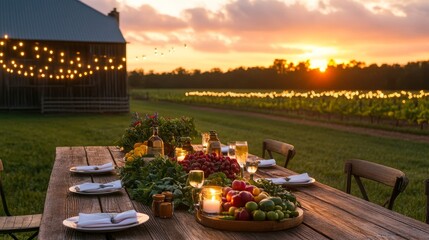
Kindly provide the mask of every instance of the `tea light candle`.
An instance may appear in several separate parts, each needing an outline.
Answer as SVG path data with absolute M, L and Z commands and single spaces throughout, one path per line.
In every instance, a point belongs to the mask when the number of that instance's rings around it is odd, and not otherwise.
M 187 151 L 182 149 L 183 148 L 177 148 L 175 149 L 175 153 L 177 160 L 177 161 L 181 161 L 184 160 L 185 157 L 187 153 Z
M 213 214 L 220 213 L 221 204 L 220 191 L 213 188 L 208 188 L 203 190 L 202 209 L 205 213 Z
M 214 199 L 204 199 L 203 202 L 203 211 L 207 213 L 218 213 L 220 212 L 220 208 L 221 204 L 220 201 L 213 198 Z

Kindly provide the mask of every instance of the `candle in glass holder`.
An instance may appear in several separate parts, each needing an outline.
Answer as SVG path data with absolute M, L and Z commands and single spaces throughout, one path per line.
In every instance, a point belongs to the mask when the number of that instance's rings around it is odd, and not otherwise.
M 208 132 L 204 132 L 200 135 L 202 135 L 202 141 L 203 151 L 205 152 L 207 151 L 207 147 L 210 136 Z
M 187 153 L 187 151 L 182 149 L 183 148 L 177 148 L 175 149 L 175 153 L 177 160 L 177 161 L 181 161 L 184 160 L 185 157 Z
M 221 197 L 222 194 L 221 187 L 215 186 L 209 186 L 207 187 L 203 187 L 202 194 L 202 211 L 209 214 L 216 214 L 220 213 L 221 205 L 222 202 Z

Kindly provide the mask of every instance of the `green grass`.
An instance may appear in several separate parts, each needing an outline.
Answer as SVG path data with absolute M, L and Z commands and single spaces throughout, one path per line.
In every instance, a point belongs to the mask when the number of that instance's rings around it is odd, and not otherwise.
M 405 192 L 399 196 L 395 204 L 394 210 L 419 220 L 424 220 L 425 202 L 423 180 L 429 176 L 429 170 L 427 158 L 428 144 L 388 139 L 345 132 L 319 127 L 313 127 L 257 117 L 247 117 L 243 114 L 210 112 L 195 109 L 190 106 L 164 102 L 132 101 L 131 110 L 146 113 L 157 112 L 164 116 L 176 117 L 184 115 L 194 117 L 198 131 L 216 130 L 222 143 L 234 140 L 248 140 L 250 152 L 261 156 L 262 140 L 269 137 L 296 145 L 297 154 L 288 167 L 297 172 L 307 172 L 321 182 L 343 191 L 345 182 L 343 170 L 344 159 L 359 158 L 369 160 L 400 169 L 406 173 L 410 179 L 410 183 Z M 39 213 L 43 211 L 45 195 L 55 155 L 55 146 L 101 145 L 113 145 L 130 122 L 130 114 L 111 115 L 107 114 L 55 114 L 43 115 L 35 113 L 0 112 L 0 157 L 3 161 L 5 169 L 3 179 L 11 214 L 24 214 Z M 371 184 L 369 194 L 375 197 L 374 201 L 382 202 L 388 191 L 383 189 L 380 194 L 379 186 Z

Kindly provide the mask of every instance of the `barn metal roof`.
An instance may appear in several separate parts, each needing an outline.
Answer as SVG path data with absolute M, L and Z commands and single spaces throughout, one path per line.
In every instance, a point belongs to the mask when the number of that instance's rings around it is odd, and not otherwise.
M 6 34 L 12 39 L 35 40 L 69 41 L 86 42 L 126 43 L 126 42 L 119 28 L 117 21 L 112 17 L 105 15 L 77 0 L 0 0 L 0 39 Z

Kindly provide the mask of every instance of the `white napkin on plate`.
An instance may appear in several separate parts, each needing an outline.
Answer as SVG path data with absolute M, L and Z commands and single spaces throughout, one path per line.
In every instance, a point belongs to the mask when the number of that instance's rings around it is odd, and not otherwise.
M 275 184 L 285 184 L 287 182 L 285 178 L 283 177 L 279 178 L 266 178 L 266 179 L 271 181 Z
M 310 181 L 311 179 L 307 173 L 303 173 L 303 174 L 296 175 L 292 175 L 288 177 L 270 178 L 266 178 L 266 179 L 271 181 L 275 184 L 279 184 L 294 183 L 305 183 Z
M 83 213 L 79 213 L 79 218 L 77 222 L 77 227 L 88 228 L 93 228 L 112 227 L 128 225 L 138 222 L 137 217 L 137 212 L 134 210 L 130 210 L 115 215 L 110 213 L 93 213 L 89 214 Z
M 292 183 L 304 183 L 310 181 L 311 179 L 308 174 L 309 173 L 301 173 L 303 174 L 296 175 L 292 175 L 288 177 L 287 178 L 287 182 Z
M 265 160 L 260 160 L 259 163 L 259 167 L 261 167 L 275 165 L 276 163 L 275 159 L 269 159 Z
M 229 150 L 229 147 L 227 146 L 222 146 L 221 149 L 221 151 L 223 154 L 227 154 Z
M 75 189 L 79 192 L 93 192 L 104 191 L 114 189 L 118 189 L 122 188 L 121 180 L 117 180 L 112 182 L 102 184 L 98 183 L 91 183 L 89 182 L 77 185 Z M 104 187 L 103 187 L 99 185 L 104 185 Z
M 75 167 L 75 170 L 80 171 L 86 171 L 103 170 L 113 170 L 114 168 L 113 163 L 111 162 L 109 163 L 108 163 L 101 165 L 83 166 L 79 166 Z

